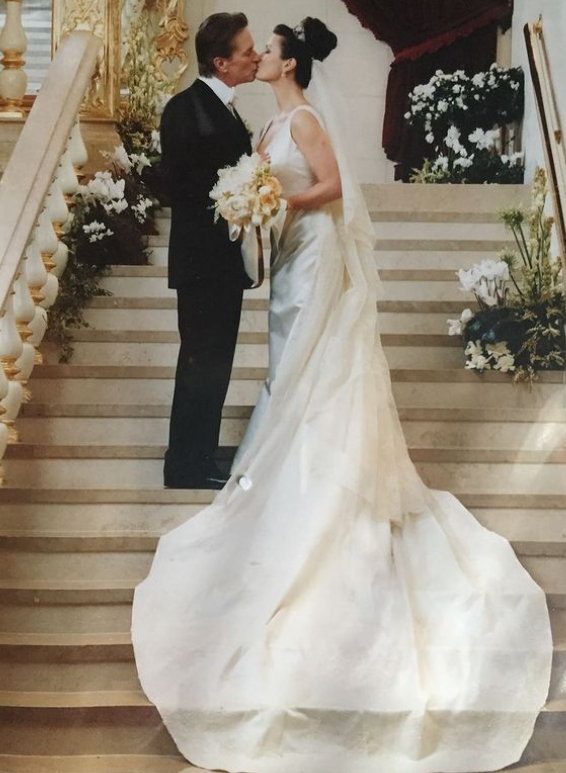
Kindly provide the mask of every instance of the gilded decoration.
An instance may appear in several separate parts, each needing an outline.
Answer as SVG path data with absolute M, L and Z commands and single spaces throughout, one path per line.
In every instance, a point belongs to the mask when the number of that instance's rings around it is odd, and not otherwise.
M 83 104 L 82 114 L 90 118 L 111 119 L 115 117 L 119 98 L 120 60 L 120 3 L 116 0 L 53 0 L 53 33 L 52 48 L 56 50 L 61 39 L 75 29 L 89 29 L 104 41 L 104 47 Z
M 167 63 L 179 62 L 172 79 L 176 83 L 188 66 L 188 56 L 183 43 L 189 38 L 189 30 L 184 18 L 183 0 L 157 0 L 157 10 L 160 16 L 159 27 L 161 31 L 156 35 L 156 63 L 162 76 L 166 77 L 163 65 Z

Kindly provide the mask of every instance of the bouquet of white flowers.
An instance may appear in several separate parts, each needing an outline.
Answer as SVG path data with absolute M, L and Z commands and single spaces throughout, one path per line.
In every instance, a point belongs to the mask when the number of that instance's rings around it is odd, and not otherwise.
M 282 204 L 280 183 L 271 173 L 269 165 L 263 162 L 259 154 L 255 153 L 250 156 L 243 155 L 235 166 L 223 168 L 219 172 L 218 181 L 210 193 L 210 197 L 215 203 L 215 223 L 221 215 L 234 229 L 249 231 L 253 227 L 270 227 L 278 215 Z
M 218 172 L 218 181 L 209 195 L 214 202 L 215 222 L 221 217 L 228 222 L 230 240 L 242 239 L 242 254 L 246 271 L 254 282 L 254 286 L 259 286 L 263 278 L 263 255 L 261 235 L 261 228 L 269 229 L 282 223 L 286 209 L 286 202 L 281 197 L 282 190 L 280 182 L 271 173 L 269 164 L 264 162 L 259 154 L 255 153 L 250 156 L 243 155 L 235 166 L 223 168 Z

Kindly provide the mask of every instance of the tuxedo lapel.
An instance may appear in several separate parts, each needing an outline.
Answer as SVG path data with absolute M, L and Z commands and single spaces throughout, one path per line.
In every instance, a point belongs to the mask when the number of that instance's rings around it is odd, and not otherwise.
M 197 79 L 193 85 L 193 87 L 196 91 L 211 120 L 214 124 L 218 131 L 231 135 L 238 140 L 239 144 L 243 142 L 250 151 L 251 149 L 248 132 L 242 119 L 234 108 L 234 114 L 230 110 L 214 92 L 202 80 Z

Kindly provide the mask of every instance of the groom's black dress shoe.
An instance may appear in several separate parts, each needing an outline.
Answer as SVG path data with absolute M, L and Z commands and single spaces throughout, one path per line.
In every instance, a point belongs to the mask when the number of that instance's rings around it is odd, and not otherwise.
M 197 465 L 191 465 L 191 473 L 181 475 L 165 472 L 164 479 L 164 485 L 166 488 L 179 489 L 200 489 L 219 490 L 223 488 L 228 480 L 228 476 L 222 472 L 212 458 L 206 458 Z

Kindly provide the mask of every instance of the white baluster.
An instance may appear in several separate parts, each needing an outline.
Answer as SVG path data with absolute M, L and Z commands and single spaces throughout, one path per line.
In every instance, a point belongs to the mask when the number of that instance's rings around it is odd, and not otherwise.
M 53 265 L 52 270 L 57 277 L 61 276 L 67 264 L 68 258 L 68 248 L 61 239 L 65 231 L 65 227 L 69 220 L 70 213 L 58 178 L 52 184 L 47 200 L 47 209 L 56 235 L 58 240 L 57 248 L 51 256 L 50 260 Z
M 0 62 L 3 68 L 0 72 L 0 116 L 4 118 L 23 117 L 23 99 L 26 93 L 28 79 L 23 67 L 25 63 L 22 56 L 27 49 L 27 40 L 22 23 L 21 0 L 8 0 L 6 4 L 6 20 L 4 28 L 0 35 L 0 49 L 4 55 Z
M 46 204 L 56 235 L 60 238 L 64 232 L 64 226 L 68 219 L 69 215 L 69 209 L 65 200 L 58 178 L 56 178 L 52 184 L 46 202 Z
M 80 177 L 80 170 L 86 165 L 88 158 L 88 153 L 82 137 L 80 125 L 79 121 L 77 121 L 71 131 L 69 144 L 69 148 L 73 165 L 78 176 Z
M 47 280 L 41 291 L 43 296 L 42 300 L 40 302 L 40 306 L 45 309 L 51 308 L 57 297 L 59 288 L 59 283 L 57 277 L 52 273 L 48 273 Z
M 3 418 L 6 413 L 6 409 L 1 403 L 1 401 L 5 399 L 9 391 L 9 382 L 2 366 L 0 365 L 0 459 L 4 456 L 5 451 L 9 441 L 9 429 L 8 425 L 4 423 Z M 2 477 L 0 474 L 0 482 Z
M 38 226 L 36 227 L 35 238 L 37 241 L 45 267 L 48 272 L 55 266 L 52 258 L 58 247 L 59 241 L 53 225 L 49 210 L 46 206 L 39 215 Z
M 34 302 L 38 304 L 43 297 L 41 290 L 45 284 L 47 280 L 48 273 L 43 261 L 37 238 L 34 238 L 27 247 L 26 254 L 27 259 L 24 267 L 27 281 Z
M 35 346 L 28 340 L 33 336 L 28 324 L 35 319 L 35 305 L 28 286 L 24 270 L 22 266 L 14 285 L 15 289 L 14 304 L 14 313 L 18 330 L 23 343 L 23 351 L 16 362 L 19 372 L 16 377 L 20 381 L 26 383 L 33 369 L 35 362 Z
M 78 191 L 79 183 L 73 164 L 70 147 L 67 147 L 62 156 L 58 175 L 58 179 L 61 190 L 65 197 L 66 202 L 68 206 L 72 204 L 74 195 Z
M 63 241 L 59 241 L 58 249 L 51 258 L 55 265 L 51 273 L 55 275 L 55 276 L 60 279 L 67 265 L 69 252 L 67 245 Z
M 23 384 L 15 379 L 19 372 L 16 362 L 23 352 L 23 344 L 17 328 L 14 312 L 14 291 L 12 291 L 5 302 L 4 308 L 0 320 L 0 359 L 9 382 L 8 393 L 1 403 L 5 410 L 2 420 L 9 428 L 11 440 L 16 441 L 17 437 L 12 425 L 18 414 L 24 398 L 24 391 Z

